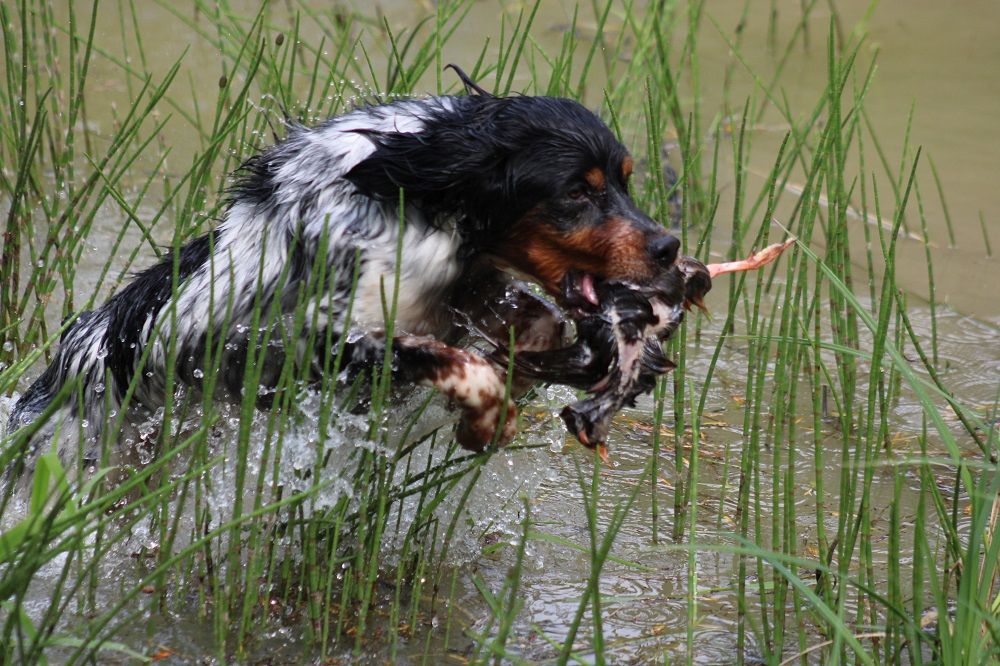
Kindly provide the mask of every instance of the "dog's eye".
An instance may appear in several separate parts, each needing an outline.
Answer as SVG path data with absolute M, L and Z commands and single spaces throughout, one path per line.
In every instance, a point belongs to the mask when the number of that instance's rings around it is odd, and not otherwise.
M 585 199 L 587 196 L 587 192 L 583 187 L 578 187 L 569 191 L 568 194 L 569 198 L 579 201 Z

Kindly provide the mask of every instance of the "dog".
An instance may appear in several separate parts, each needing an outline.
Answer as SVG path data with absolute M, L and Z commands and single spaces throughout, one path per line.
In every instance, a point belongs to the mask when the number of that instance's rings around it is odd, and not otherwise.
M 368 104 L 311 128 L 289 122 L 287 137 L 244 163 L 237 172 L 223 218 L 212 231 L 192 240 L 134 278 L 99 308 L 81 313 L 66 326 L 51 364 L 18 400 L 9 418 L 9 433 L 35 422 L 46 409 L 55 409 L 51 424 L 73 423 L 85 438 L 84 459 L 93 461 L 102 427 L 131 390 L 133 401 L 152 409 L 164 403 L 170 357 L 175 381 L 201 392 L 207 346 L 221 349 L 214 393 L 239 402 L 248 366 L 260 371 L 258 402 L 267 403 L 290 352 L 298 372 L 319 382 L 336 352 L 347 375 L 366 374 L 390 358 L 393 382 L 433 386 L 462 410 L 455 437 L 462 446 L 475 452 L 510 439 L 516 430 L 516 408 L 505 381 L 506 364 L 456 344 L 469 330 L 505 343 L 513 326 L 514 352 L 553 349 L 564 343 L 566 320 L 557 306 L 598 302 L 596 286 L 607 280 L 647 281 L 675 263 L 680 243 L 675 236 L 637 208 L 628 190 L 634 160 L 597 114 L 570 99 L 517 95 L 502 97 L 489 94 L 456 67 L 467 94 Z M 275 333 L 261 369 L 255 360 L 254 312 L 277 312 L 277 323 L 295 331 L 293 341 Z M 293 309 L 306 291 L 311 299 L 301 327 L 286 326 Z M 47 424 L 34 433 L 29 449 L 37 449 L 60 426 Z M 396 304 L 390 335 L 385 314 L 388 301 Z M 61 457 L 74 457 L 80 445 L 59 447 Z M 539 286 L 550 298 L 537 297 L 524 280 Z

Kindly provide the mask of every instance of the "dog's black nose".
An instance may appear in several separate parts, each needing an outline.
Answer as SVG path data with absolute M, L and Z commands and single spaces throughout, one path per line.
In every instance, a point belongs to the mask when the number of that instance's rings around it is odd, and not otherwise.
M 661 266 L 668 267 L 674 263 L 678 254 L 680 247 L 680 242 L 674 235 L 666 234 L 651 241 L 649 245 L 649 253 Z

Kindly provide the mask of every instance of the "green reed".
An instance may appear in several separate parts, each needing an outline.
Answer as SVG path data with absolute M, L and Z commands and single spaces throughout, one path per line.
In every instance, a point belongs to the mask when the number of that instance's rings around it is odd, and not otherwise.
M 986 249 L 986 255 L 988 258 L 992 257 L 992 250 L 985 220 L 981 209 L 979 212 L 979 220 L 981 232 L 983 237 L 984 245 Z

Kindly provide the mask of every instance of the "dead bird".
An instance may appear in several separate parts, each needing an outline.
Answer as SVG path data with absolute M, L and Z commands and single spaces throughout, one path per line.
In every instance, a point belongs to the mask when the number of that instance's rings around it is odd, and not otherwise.
M 712 286 L 712 277 L 726 273 L 753 270 L 773 262 L 795 239 L 782 243 L 772 245 L 744 260 L 706 265 L 691 257 L 679 256 L 671 267 L 649 282 L 641 284 L 610 280 L 575 288 L 571 277 L 566 286 L 566 302 L 573 305 L 577 327 L 577 339 L 571 346 L 556 350 L 518 353 L 514 360 L 515 367 L 524 374 L 543 381 L 557 382 L 585 390 L 590 396 L 564 408 L 560 414 L 569 431 L 584 445 L 598 450 L 603 459 L 607 460 L 606 442 L 612 417 L 624 406 L 634 406 L 637 397 L 652 390 L 658 377 L 676 367 L 663 353 L 662 343 L 670 338 L 683 321 L 684 313 L 696 306 L 705 310 L 704 299 Z

